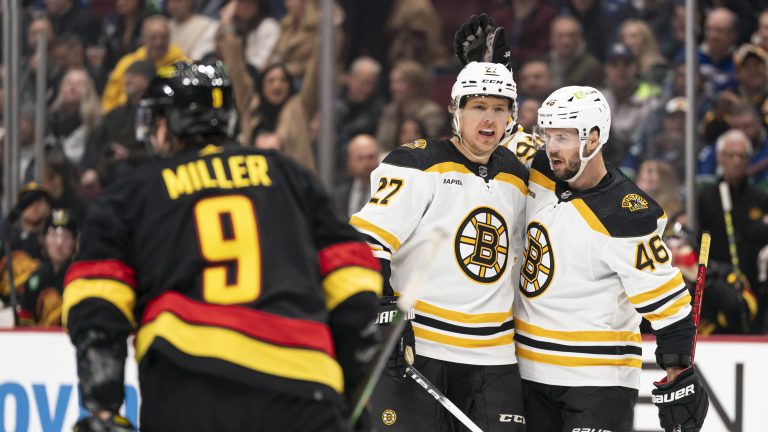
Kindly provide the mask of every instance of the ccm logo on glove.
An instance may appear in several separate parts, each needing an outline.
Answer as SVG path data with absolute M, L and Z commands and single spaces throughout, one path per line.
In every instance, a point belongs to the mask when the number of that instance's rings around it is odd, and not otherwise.
M 695 394 L 695 384 L 691 384 L 686 387 L 678 390 L 673 393 L 671 393 L 660 395 L 652 395 L 652 401 L 654 404 L 670 402 L 681 399 L 692 394 Z

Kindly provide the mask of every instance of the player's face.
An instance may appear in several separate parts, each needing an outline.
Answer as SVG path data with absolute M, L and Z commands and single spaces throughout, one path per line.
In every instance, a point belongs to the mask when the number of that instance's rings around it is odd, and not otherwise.
M 49 228 L 44 239 L 46 252 L 49 258 L 56 264 L 62 264 L 69 260 L 75 252 L 75 238 L 72 232 L 60 227 L 55 228 Z
M 546 146 L 546 150 L 553 172 L 558 179 L 567 180 L 573 177 L 578 172 L 580 165 L 579 148 L 580 142 L 578 132 L 572 128 L 547 128 L 543 130 L 542 137 Z
M 489 155 L 495 150 L 502 138 L 507 121 L 510 115 L 509 102 L 506 98 L 490 97 L 475 97 L 468 100 L 461 112 L 461 131 L 463 143 L 476 155 L 481 156 Z

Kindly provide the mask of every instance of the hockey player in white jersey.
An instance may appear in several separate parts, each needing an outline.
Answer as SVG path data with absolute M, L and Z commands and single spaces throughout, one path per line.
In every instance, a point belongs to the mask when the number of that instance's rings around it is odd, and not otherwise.
M 608 140 L 611 120 L 609 108 L 603 95 L 593 88 L 572 86 L 557 90 L 544 101 L 538 113 L 539 133 L 534 134 L 534 142 L 546 146 L 524 162 L 530 167 L 529 190 L 526 213 L 526 246 L 518 277 L 520 296 L 515 302 L 517 355 L 520 361 L 529 430 L 545 432 L 569 432 L 579 430 L 632 431 L 634 407 L 638 393 L 641 363 L 639 323 L 642 315 L 651 322 L 657 343 L 656 363 L 668 373 L 656 386 L 652 399 L 659 409 L 660 425 L 667 431 L 699 431 L 708 409 L 708 397 L 690 364 L 692 344 L 696 330 L 691 314 L 690 297 L 679 271 L 671 265 L 670 253 L 661 238 L 667 217 L 659 206 L 616 169 L 604 163 L 600 149 Z M 497 28 L 485 17 L 472 17 L 456 35 L 456 53 L 462 62 L 487 54 Z M 491 61 L 508 63 L 500 55 Z M 529 154 L 528 144 L 521 152 Z
M 387 431 L 460 431 L 451 415 L 413 381 L 403 378 L 405 345 L 415 345 L 415 366 L 484 431 L 525 431 L 519 371 L 515 354 L 512 306 L 515 289 L 511 273 L 522 249 L 522 228 L 527 187 L 527 171 L 511 151 L 499 144 L 513 129 L 507 127 L 514 111 L 516 88 L 510 71 L 501 65 L 472 62 L 461 71 L 451 91 L 454 137 L 449 140 L 421 139 L 394 149 L 372 174 L 372 196 L 368 204 L 351 218 L 351 223 L 367 236 L 376 256 L 381 259 L 385 274 L 384 309 L 394 309 L 393 300 L 413 272 L 426 271 L 426 284 L 420 288 L 411 330 L 406 332 L 372 397 L 373 415 Z M 429 236 L 435 228 L 449 233 L 427 269 L 417 269 Z

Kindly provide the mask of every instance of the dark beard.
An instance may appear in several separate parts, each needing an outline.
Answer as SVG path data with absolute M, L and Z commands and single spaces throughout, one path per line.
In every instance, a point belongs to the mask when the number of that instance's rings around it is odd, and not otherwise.
M 567 181 L 574 177 L 578 173 L 580 166 L 581 160 L 572 160 L 567 163 L 567 166 L 563 175 L 559 175 L 555 173 L 555 177 L 560 180 Z

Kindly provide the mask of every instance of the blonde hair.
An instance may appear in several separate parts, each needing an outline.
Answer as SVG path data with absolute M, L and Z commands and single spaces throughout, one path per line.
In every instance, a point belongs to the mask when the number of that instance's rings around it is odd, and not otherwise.
M 633 27 L 640 33 L 641 39 L 641 43 L 639 48 L 639 52 L 634 53 L 638 61 L 639 70 L 642 76 L 649 73 L 653 67 L 659 64 L 665 64 L 666 61 L 660 52 L 657 41 L 650 27 L 644 21 L 636 19 L 627 19 L 621 25 L 619 29 L 619 37 L 625 45 L 624 32 Z
M 70 75 L 74 73 L 82 73 L 84 77 L 84 91 L 79 106 L 79 110 L 82 121 L 88 131 L 92 131 L 98 124 L 101 118 L 102 113 L 100 100 L 93 81 L 85 68 L 70 68 L 64 75 L 62 82 Z M 57 111 L 61 109 L 63 105 L 63 91 L 64 87 L 62 84 L 59 88 L 57 96 L 52 105 L 52 111 Z
M 661 207 L 668 216 L 676 214 L 683 209 L 683 198 L 680 192 L 678 178 L 674 167 L 669 163 L 665 161 L 656 159 L 650 159 L 643 162 L 638 170 L 638 176 L 643 171 L 642 166 L 648 164 L 655 166 L 658 177 L 658 186 L 656 190 L 647 192 Z

